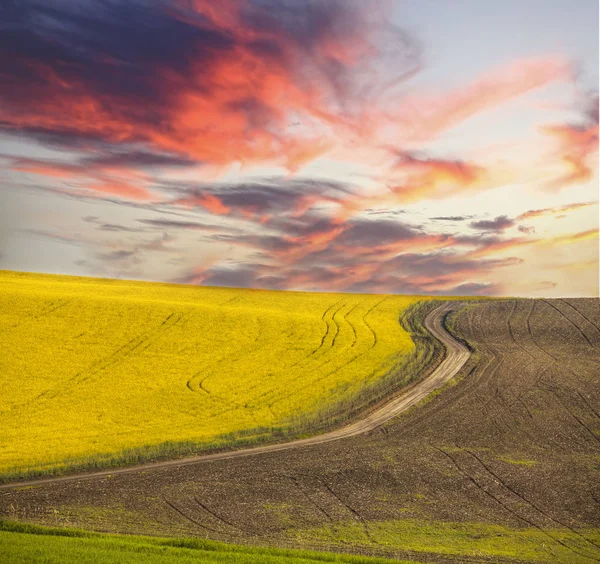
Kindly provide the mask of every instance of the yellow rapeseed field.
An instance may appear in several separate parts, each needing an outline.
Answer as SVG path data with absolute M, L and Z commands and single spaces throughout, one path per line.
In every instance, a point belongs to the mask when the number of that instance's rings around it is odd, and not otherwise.
M 127 450 L 186 442 L 207 446 L 223 445 L 237 433 L 283 429 L 296 418 L 354 395 L 378 380 L 415 348 L 411 339 L 398 323 L 401 313 L 419 297 L 282 292 L 199 287 L 19 273 L 0 271 L 0 390 L 0 474 L 40 471 L 107 459 Z

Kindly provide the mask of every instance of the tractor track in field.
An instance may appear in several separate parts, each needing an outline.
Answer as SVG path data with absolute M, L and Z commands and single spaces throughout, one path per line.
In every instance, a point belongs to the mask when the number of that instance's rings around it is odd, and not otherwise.
M 428 314 L 423 324 L 431 335 L 442 343 L 445 349 L 445 356 L 439 365 L 426 377 L 421 379 L 404 391 L 352 423 L 325 433 L 307 438 L 238 450 L 204 454 L 186 458 L 147 463 L 139 465 L 56 477 L 17 481 L 0 485 L 0 490 L 66 482 L 74 482 L 82 480 L 171 467 L 179 467 L 211 461 L 237 458 L 317 445 L 352 437 L 373 431 L 421 401 L 431 393 L 440 388 L 457 374 L 465 364 L 471 355 L 469 349 L 450 334 L 444 326 L 445 317 L 456 307 L 449 303 L 444 303 Z

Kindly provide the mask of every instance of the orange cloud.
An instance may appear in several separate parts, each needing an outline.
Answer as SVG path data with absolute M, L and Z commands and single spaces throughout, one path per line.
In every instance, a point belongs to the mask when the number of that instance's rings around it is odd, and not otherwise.
M 16 159 L 11 169 L 19 171 L 49 177 L 74 180 L 83 188 L 93 191 L 117 196 L 121 198 L 135 200 L 150 200 L 154 197 L 151 191 L 142 185 L 135 185 L 133 180 L 143 184 L 148 181 L 147 175 L 134 170 L 123 167 L 109 166 L 100 166 L 77 164 L 66 164 L 47 161 L 37 161 L 33 159 Z
M 144 187 L 136 186 L 127 182 L 116 180 L 107 180 L 85 185 L 85 188 L 99 192 L 114 195 L 126 199 L 147 201 L 152 199 L 153 197 L 152 193 Z
M 555 138 L 558 146 L 557 150 L 549 159 L 558 160 L 562 165 L 564 173 L 554 180 L 546 184 L 548 189 L 558 190 L 571 184 L 585 182 L 592 178 L 598 164 L 599 119 L 598 114 L 598 93 L 588 94 L 583 97 L 584 104 L 583 108 L 577 108 L 581 115 L 579 123 L 547 126 L 541 128 L 542 132 Z
M 597 206 L 599 202 L 585 202 L 569 204 L 555 208 L 546 208 L 528 211 L 518 216 L 517 220 L 531 219 L 532 218 L 545 216 L 562 214 L 566 212 L 575 210 L 591 206 Z
M 231 208 L 222 203 L 220 198 L 207 192 L 200 194 L 196 194 L 183 198 L 177 199 L 171 203 L 175 205 L 182 205 L 186 207 L 192 208 L 196 206 L 200 206 L 210 212 L 220 215 L 226 215 L 231 212 Z
M 395 173 L 400 173 L 405 180 L 392 188 L 392 192 L 403 202 L 408 202 L 431 198 L 443 198 L 461 191 L 469 190 L 475 187 L 481 186 L 482 181 L 488 176 L 486 170 L 472 163 L 439 159 L 422 159 L 409 155 L 402 155 L 394 168 Z
M 481 246 L 469 254 L 470 257 L 484 257 L 493 254 L 506 251 L 515 248 L 532 245 L 533 244 L 539 242 L 539 239 L 530 239 L 522 237 L 518 237 L 514 238 L 487 242 L 482 242 Z
M 68 166 L 36 164 L 22 164 L 24 165 L 15 166 L 11 168 L 17 171 L 39 175 L 58 178 L 70 178 L 78 174 Z
M 408 136 L 419 141 L 430 139 L 483 111 L 500 105 L 522 95 L 556 81 L 567 80 L 573 76 L 573 70 L 568 61 L 557 57 L 542 57 L 517 60 L 491 72 L 467 86 L 441 96 L 429 96 L 421 94 L 405 98 L 400 103 L 404 108 L 397 113 L 397 122 L 413 132 Z
M 546 238 L 530 238 L 520 237 L 508 239 L 500 239 L 488 241 L 482 240 L 480 246 L 469 254 L 470 257 L 482 257 L 520 247 L 535 245 L 552 246 L 569 244 L 598 239 L 598 229 L 590 229 L 582 232 Z
M 590 180 L 597 165 L 599 127 L 597 123 L 592 125 L 579 127 L 570 125 L 554 126 L 542 128 L 546 133 L 558 139 L 560 159 L 566 171 L 562 176 L 550 184 L 550 188 L 559 189 L 565 186 Z
M 554 237 L 541 241 L 547 245 L 554 245 L 571 244 L 576 242 L 580 242 L 598 239 L 599 235 L 598 229 L 592 229 L 581 232 L 573 234 L 563 235 Z

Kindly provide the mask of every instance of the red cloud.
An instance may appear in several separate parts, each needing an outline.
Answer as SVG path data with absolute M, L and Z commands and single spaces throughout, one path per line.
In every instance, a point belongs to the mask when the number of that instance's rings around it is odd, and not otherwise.
M 122 198 L 136 200 L 151 200 L 153 196 L 150 191 L 143 187 L 134 185 L 128 182 L 116 180 L 107 180 L 85 185 L 85 187 L 95 191 L 114 195 Z
M 164 3 L 142 5 L 125 3 L 111 11 L 101 2 L 90 3 L 84 16 L 71 17 L 69 4 L 61 5 L 66 23 L 75 27 L 56 38 L 56 30 L 35 14 L 36 7 L 23 7 L 24 19 L 13 24 L 24 37 L 8 58 L 0 56 L 5 87 L 0 95 L 0 122 L 5 129 L 58 134 L 77 141 L 101 140 L 113 143 L 144 143 L 207 163 L 222 164 L 234 161 L 281 163 L 294 170 L 328 150 L 334 129 L 356 119 L 353 108 L 359 107 L 375 84 L 364 84 L 364 74 L 383 50 L 376 45 L 377 30 L 390 25 L 383 17 L 374 17 L 370 2 L 260 3 L 232 0 L 216 3 L 206 0 L 176 0 L 167 8 Z M 288 127 L 294 120 L 303 122 L 302 134 Z M 130 33 L 123 21 L 139 21 L 134 33 Z M 72 53 L 89 37 L 88 48 Z M 28 41 L 34 44 L 27 50 L 17 47 Z M 407 69 L 397 62 L 399 76 Z M 119 10 L 126 16 L 120 21 Z
M 182 205 L 186 207 L 191 207 L 200 206 L 208 211 L 218 215 L 225 215 L 231 213 L 231 208 L 222 203 L 220 198 L 207 192 L 201 194 L 197 194 L 178 199 L 172 202 L 173 205 Z
M 70 178 L 78 175 L 69 165 L 62 165 L 38 164 L 33 160 L 28 164 L 24 163 L 19 165 L 13 166 L 13 170 L 28 173 L 57 178 Z
M 68 164 L 45 161 L 40 161 L 33 159 L 16 159 L 11 168 L 18 171 L 56 178 L 68 179 L 77 182 L 80 187 L 93 191 L 117 196 L 124 199 L 141 200 L 150 200 L 155 196 L 145 186 L 132 183 L 136 181 L 144 185 L 148 179 L 146 175 L 124 167 L 109 166 L 99 166 L 76 164 Z

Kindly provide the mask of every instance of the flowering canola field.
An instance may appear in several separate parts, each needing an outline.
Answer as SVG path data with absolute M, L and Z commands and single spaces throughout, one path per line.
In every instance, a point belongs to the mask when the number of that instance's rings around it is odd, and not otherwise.
M 109 459 L 124 452 L 167 444 L 189 443 L 206 447 L 227 445 L 227 437 L 289 427 L 292 420 L 351 397 L 375 382 L 414 351 L 414 343 L 398 322 L 401 313 L 419 297 L 265 291 L 186 286 L 32 274 L 0 271 L 0 476 L 27 471 L 43 471 Z

